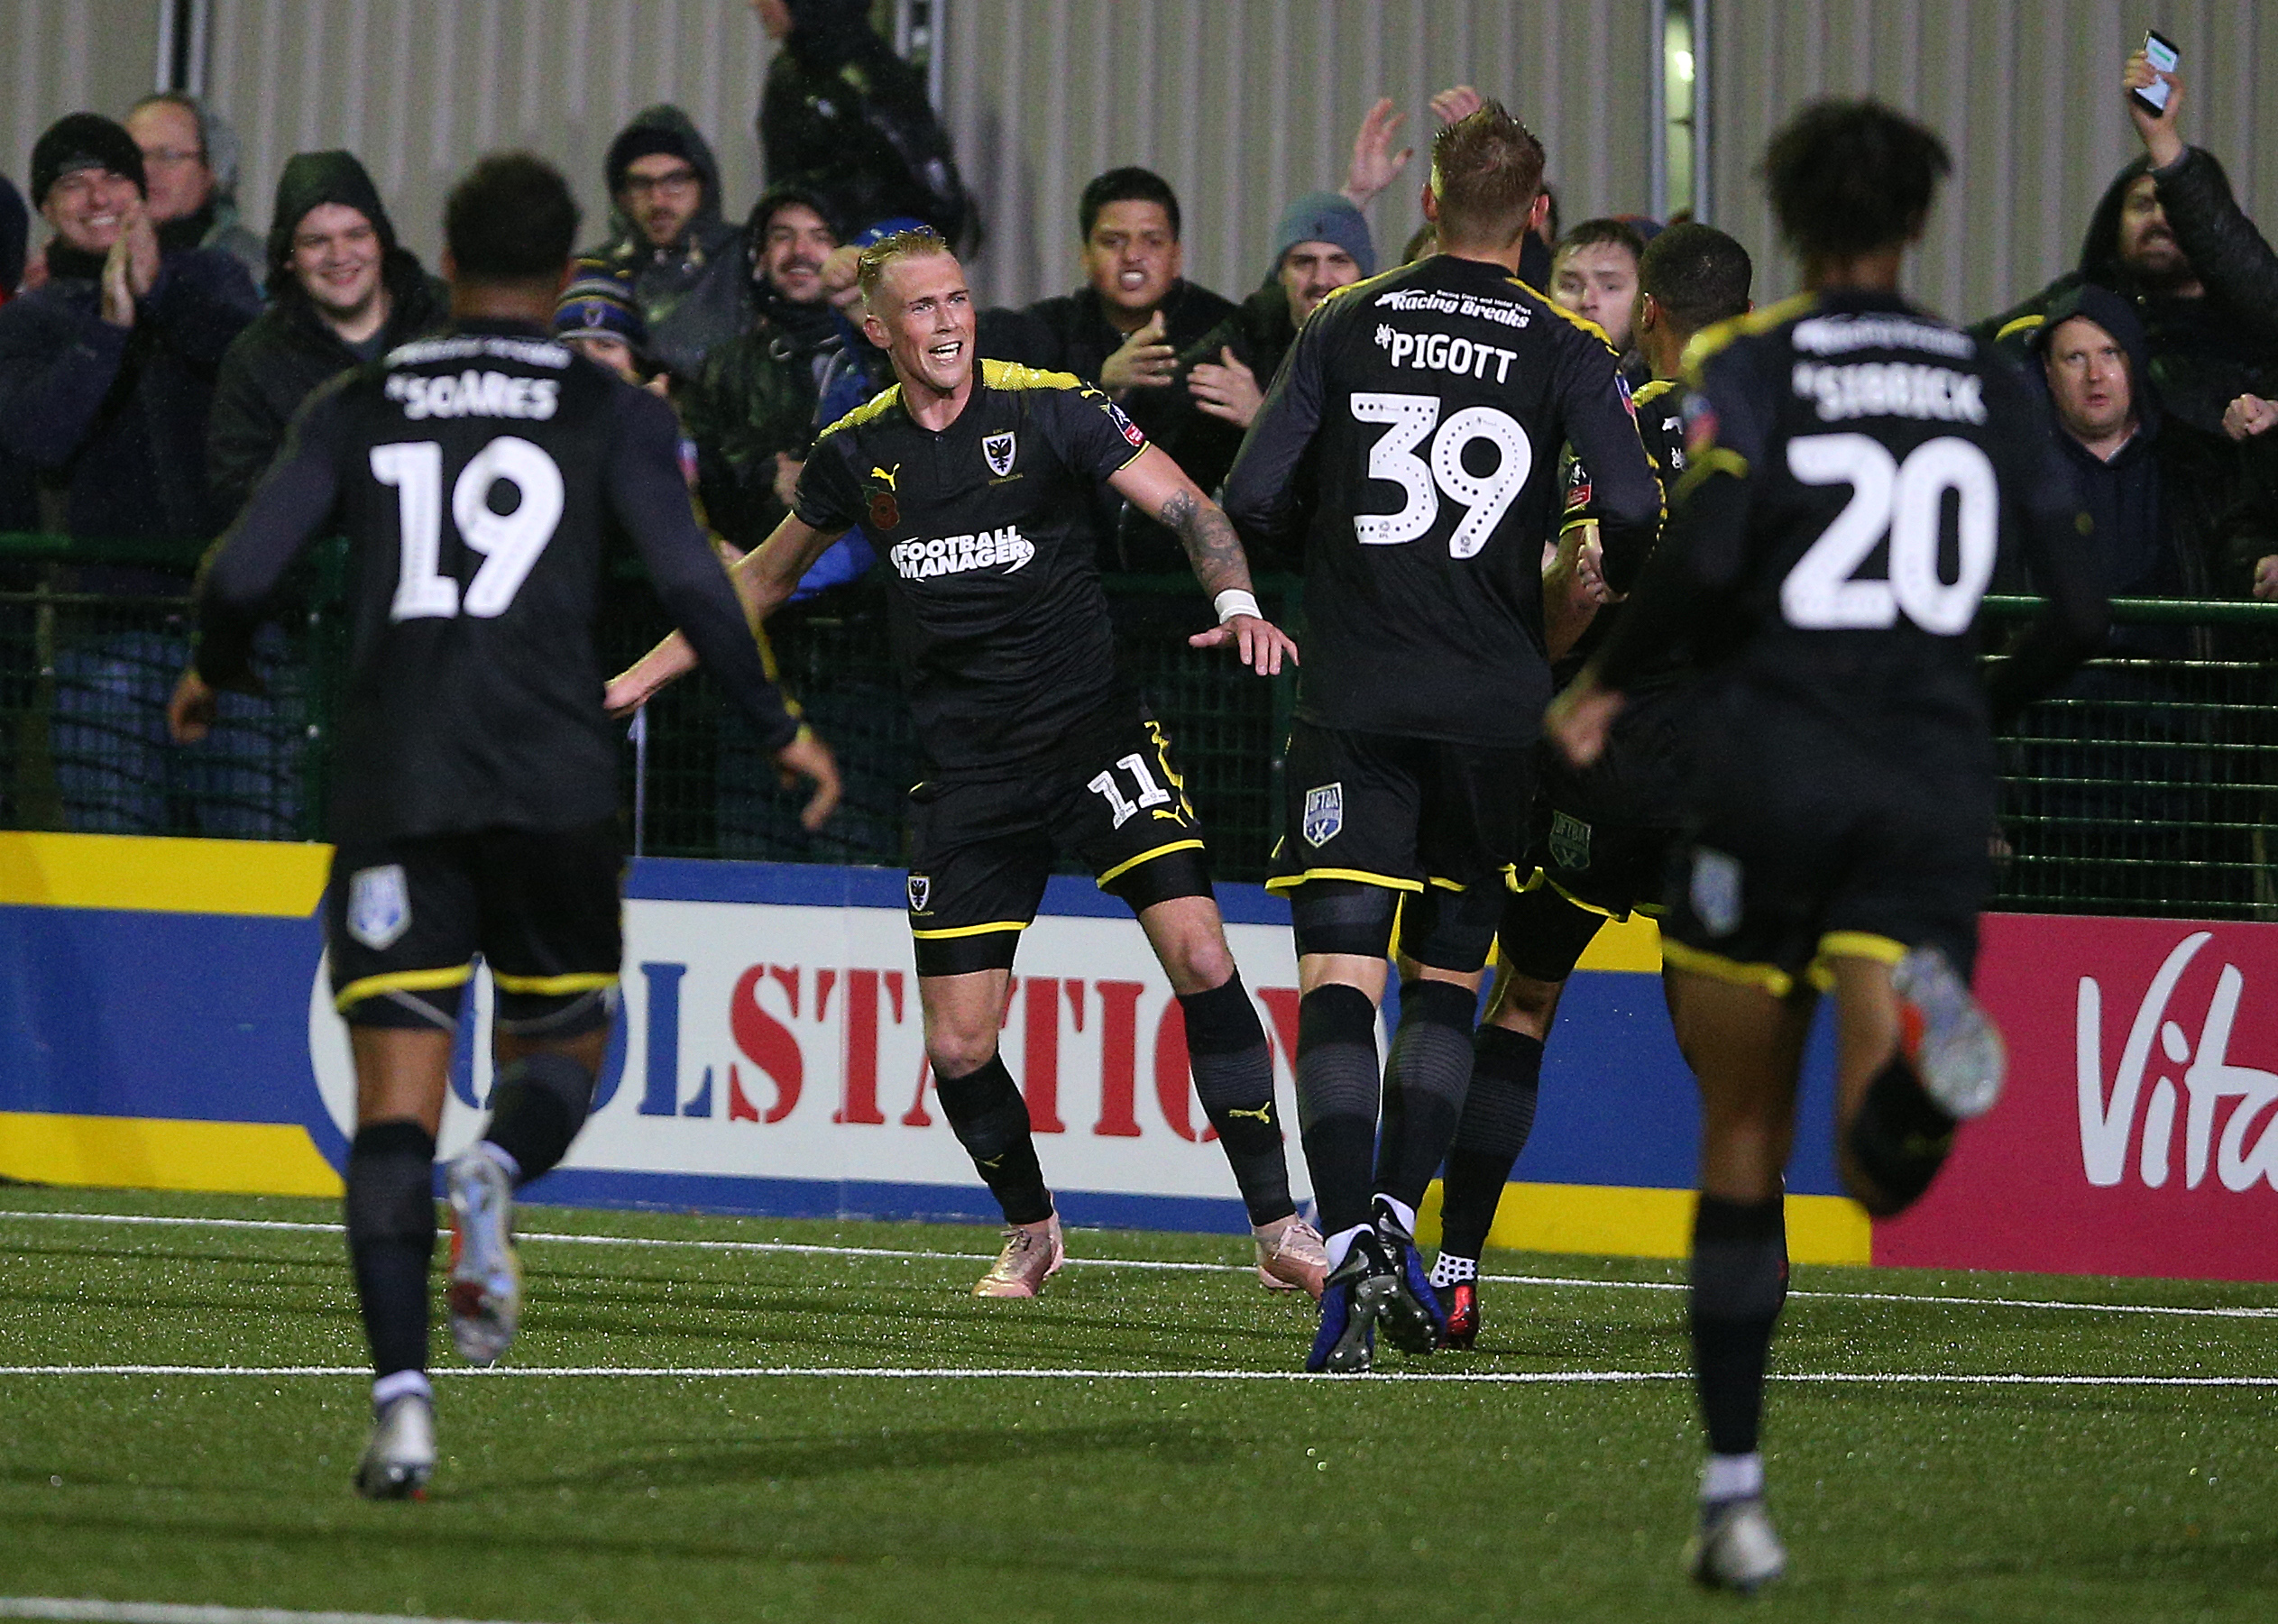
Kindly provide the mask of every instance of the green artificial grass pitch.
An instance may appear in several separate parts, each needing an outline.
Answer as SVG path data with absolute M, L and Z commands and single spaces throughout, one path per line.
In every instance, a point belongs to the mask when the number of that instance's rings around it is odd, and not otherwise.
M 369 1424 L 363 1346 L 332 1203 L 9 1188 L 0 1201 L 0 1595 L 565 1623 L 782 1619 L 975 1621 L 1643 1619 L 1726 1617 L 1740 1601 L 1695 1592 L 1676 1571 L 1700 1457 L 1676 1264 L 1491 1252 L 1485 1286 L 1479 1353 L 1378 1356 L 1386 1374 L 1474 1380 L 1298 1380 L 1311 1307 L 1257 1285 L 1245 1239 L 1074 1231 L 1070 1263 L 1036 1303 L 978 1302 L 968 1294 L 997 1243 L 977 1228 L 524 1209 L 525 1327 L 501 1372 L 464 1372 L 436 1326 L 439 1471 L 424 1503 L 366 1505 L 347 1484 Z M 1747 1605 L 1756 1619 L 2138 1619 L 2278 1618 L 2278 1288 L 1799 1267 L 1775 1350 L 1766 1429 L 1770 1509 L 1793 1556 L 1788 1578 Z

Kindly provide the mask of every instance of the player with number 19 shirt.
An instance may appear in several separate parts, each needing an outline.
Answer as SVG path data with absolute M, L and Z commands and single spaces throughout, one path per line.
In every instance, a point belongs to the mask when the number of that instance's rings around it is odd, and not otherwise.
M 1552 689 L 1542 616 L 1541 555 L 1558 503 L 1557 452 L 1569 440 L 1598 475 L 1609 566 L 1620 585 L 1652 541 L 1661 505 L 1606 339 L 1518 280 L 1519 250 L 1545 209 L 1540 143 L 1502 108 L 1491 103 L 1439 133 L 1423 199 L 1444 252 L 1334 294 L 1307 321 L 1252 427 L 1225 488 L 1226 510 L 1246 533 L 1303 532 L 1308 637 L 1285 770 L 1286 803 L 1269 888 L 1290 894 L 1302 994 L 1297 1072 L 1306 1147 L 1334 1270 L 1308 1369 L 1347 1372 L 1369 1369 L 1376 1325 L 1410 1352 L 1436 1346 L 1445 1321 L 1413 1256 L 1414 1211 L 1449 1143 L 1469 1077 L 1474 994 L 1530 805 L 1539 719 Z M 1412 977 L 1401 988 L 1401 1025 L 1380 1084 L 1373 1032 L 1396 914 Z

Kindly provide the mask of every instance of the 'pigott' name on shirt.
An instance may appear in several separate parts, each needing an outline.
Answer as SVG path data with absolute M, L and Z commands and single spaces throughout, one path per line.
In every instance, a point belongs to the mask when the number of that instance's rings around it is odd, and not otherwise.
M 1516 357 L 1517 352 L 1439 333 L 1414 335 L 1382 323 L 1375 331 L 1375 342 L 1387 351 L 1392 366 L 1409 365 L 1418 370 L 1431 369 L 1485 380 L 1492 366 L 1497 382 L 1507 381 L 1510 364 Z
M 557 407 L 561 381 L 555 379 L 533 379 L 495 372 L 469 371 L 459 374 L 430 377 L 396 372 L 387 378 L 384 392 L 389 399 L 401 402 L 408 419 L 475 416 L 543 420 L 554 417 Z
M 1982 378 L 1932 365 L 1905 362 L 1863 362 L 1836 365 L 1796 362 L 1792 372 L 1795 395 L 1815 402 L 1816 417 L 1826 422 L 1868 416 L 1889 416 L 1981 424 L 1987 420 Z
M 905 580 L 921 580 L 947 574 L 960 573 L 1003 564 L 1007 574 L 1017 572 L 1035 557 L 1035 546 L 1021 535 L 1017 526 L 1008 526 L 997 530 L 928 540 L 899 543 L 890 549 L 889 557 L 897 573 Z

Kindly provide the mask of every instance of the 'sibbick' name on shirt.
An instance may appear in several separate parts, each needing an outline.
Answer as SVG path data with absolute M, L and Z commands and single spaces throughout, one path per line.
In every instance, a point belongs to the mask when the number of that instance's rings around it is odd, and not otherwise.
M 905 580 L 920 580 L 972 571 L 1004 564 L 1007 574 L 1019 571 L 1035 556 L 1034 546 L 1022 536 L 1016 525 L 991 531 L 898 544 L 889 550 L 889 558 L 899 574 Z
M 1794 394 L 1814 402 L 1816 416 L 1823 422 L 1869 416 L 1892 416 L 1983 425 L 1987 418 L 1981 377 L 1926 364 L 1872 362 L 1834 365 L 1797 362 L 1793 371 Z
M 402 403 L 407 419 L 474 416 L 542 420 L 553 417 L 558 406 L 560 380 L 535 379 L 493 372 L 471 372 L 427 377 L 418 374 L 393 373 L 387 378 L 384 393 L 390 399 Z

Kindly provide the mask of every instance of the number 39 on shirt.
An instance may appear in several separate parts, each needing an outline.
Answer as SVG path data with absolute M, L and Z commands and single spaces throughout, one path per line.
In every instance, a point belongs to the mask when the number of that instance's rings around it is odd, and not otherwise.
M 1490 406 L 1469 406 L 1440 422 L 1441 401 L 1437 396 L 1388 392 L 1354 392 L 1349 406 L 1356 421 L 1387 426 L 1369 451 L 1368 477 L 1400 486 L 1407 498 L 1401 509 L 1389 515 L 1355 515 L 1355 536 L 1362 545 L 1386 546 L 1409 543 L 1428 535 L 1438 518 L 1442 494 L 1465 510 L 1448 541 L 1451 556 L 1468 560 L 1482 550 L 1525 484 L 1532 468 L 1532 449 L 1522 426 L 1506 412 Z M 1499 459 L 1492 473 L 1478 476 L 1465 467 L 1465 452 L 1481 440 L 1495 446 Z M 1428 436 L 1428 456 L 1417 454 Z

